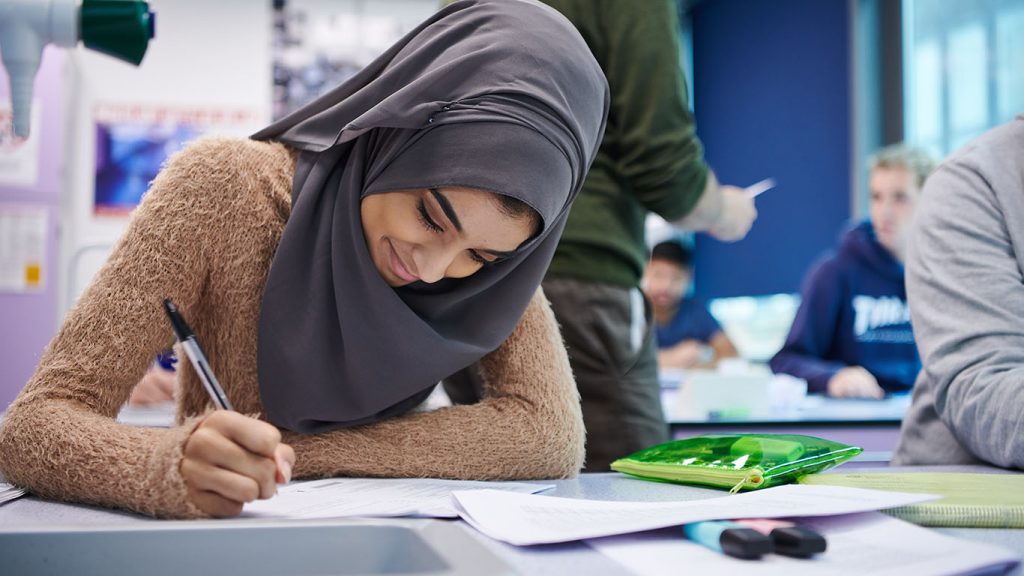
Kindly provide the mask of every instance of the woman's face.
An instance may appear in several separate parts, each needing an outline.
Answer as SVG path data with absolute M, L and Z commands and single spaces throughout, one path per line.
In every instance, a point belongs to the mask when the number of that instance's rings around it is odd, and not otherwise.
M 386 283 L 393 287 L 399 287 L 418 281 L 433 283 L 445 278 L 461 278 L 469 276 L 484 267 L 506 258 L 531 236 L 535 226 L 534 219 L 528 215 L 512 216 L 503 211 L 497 194 L 479 190 L 455 187 L 405 190 L 372 194 L 361 201 L 361 214 L 364 237 L 374 265 Z

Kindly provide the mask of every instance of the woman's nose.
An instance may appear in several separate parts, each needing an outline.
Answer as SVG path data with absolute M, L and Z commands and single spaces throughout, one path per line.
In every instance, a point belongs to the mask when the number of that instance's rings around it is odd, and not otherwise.
M 429 283 L 434 283 L 444 278 L 448 269 L 452 262 L 454 256 L 453 251 L 443 247 L 433 248 L 423 248 L 417 251 L 414 256 L 415 261 L 419 278 L 422 282 Z

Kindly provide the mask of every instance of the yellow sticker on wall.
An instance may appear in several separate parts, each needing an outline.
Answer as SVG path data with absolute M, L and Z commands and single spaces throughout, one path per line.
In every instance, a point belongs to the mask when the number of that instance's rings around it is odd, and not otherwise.
M 7 292 L 19 293 L 26 292 L 37 293 L 45 289 L 48 274 L 46 271 L 49 234 L 48 210 L 47 206 L 26 204 L 0 202 L 0 293 Z
M 31 287 L 33 288 L 41 286 L 42 280 L 42 266 L 38 263 L 27 263 L 25 269 L 25 283 L 27 287 Z

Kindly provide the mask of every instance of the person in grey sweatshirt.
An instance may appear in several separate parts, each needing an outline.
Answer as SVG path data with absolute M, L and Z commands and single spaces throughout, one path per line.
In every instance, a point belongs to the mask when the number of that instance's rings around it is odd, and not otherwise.
M 1004 125 L 994 128 L 950 156 L 927 181 L 912 230 L 906 272 L 907 288 L 912 323 L 924 367 L 914 387 L 913 402 L 903 424 L 893 464 L 900 465 L 987 463 L 1006 468 L 1024 469 L 1024 257 L 1024 114 Z

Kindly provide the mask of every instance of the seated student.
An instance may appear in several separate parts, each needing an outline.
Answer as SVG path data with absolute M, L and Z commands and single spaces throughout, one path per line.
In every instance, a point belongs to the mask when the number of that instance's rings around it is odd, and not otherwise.
M 44 497 L 123 508 L 161 517 L 236 516 L 245 502 L 270 497 L 288 477 L 368 476 L 497 479 L 569 477 L 579 472 L 584 455 L 584 432 L 578 398 L 557 326 L 539 286 L 569 211 L 599 144 L 610 100 L 606 80 L 582 38 L 559 13 L 529 0 L 471 0 L 450 5 L 436 13 L 345 84 L 255 135 L 253 140 L 206 138 L 170 159 L 148 192 L 112 255 L 67 318 L 0 426 L 0 471 L 8 480 Z M 174 300 L 204 346 L 212 368 L 237 412 L 216 410 L 192 368 L 181 367 L 177 426 L 163 430 L 121 426 L 113 418 L 156 353 L 167 346 L 171 332 L 161 304 L 166 297 Z M 484 372 L 486 397 L 478 404 L 421 412 L 413 411 L 442 378 L 478 360 Z
M 983 462 L 1009 468 L 1024 469 L 1024 435 L 1021 430 L 1024 405 L 1024 191 L 1024 116 L 1019 116 L 1007 124 L 989 131 L 948 157 L 928 181 L 924 193 L 928 201 L 921 206 L 912 228 L 907 266 L 907 287 L 915 333 L 923 364 L 892 463 L 899 465 L 964 464 Z
M 176 370 L 174 366 L 177 361 L 177 357 L 174 351 L 168 349 L 159 354 L 133 389 L 127 404 L 134 406 L 143 406 L 168 403 L 172 402 L 177 384 Z
M 687 296 L 693 276 L 692 251 L 678 241 L 670 240 L 654 245 L 642 282 L 644 292 L 652 303 L 658 348 L 658 365 L 662 368 L 712 368 L 720 358 L 738 356 L 735 347 L 702 302 Z
M 922 184 L 932 168 L 932 162 L 925 153 L 899 145 L 881 149 L 870 160 L 870 221 L 862 222 L 844 235 L 837 254 L 817 264 L 809 273 L 804 283 L 801 303 L 784 346 L 770 361 L 771 369 L 777 373 L 786 373 L 807 380 L 809 392 L 838 397 L 882 398 L 886 392 L 908 391 L 921 367 L 911 328 L 904 286 L 903 258 L 905 253 L 906 235 Z

